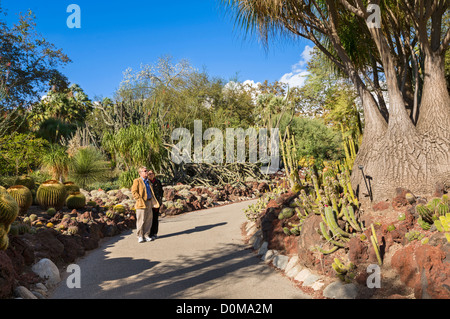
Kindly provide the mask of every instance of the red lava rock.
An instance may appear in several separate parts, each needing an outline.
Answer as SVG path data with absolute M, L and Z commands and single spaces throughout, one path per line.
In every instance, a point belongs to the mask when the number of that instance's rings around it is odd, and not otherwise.
M 399 274 L 402 281 L 408 286 L 414 289 L 414 296 L 419 299 L 425 298 L 440 299 L 450 299 L 450 260 L 446 257 L 450 255 L 450 245 L 439 246 L 435 247 L 430 245 L 414 244 L 410 244 L 397 251 L 392 258 L 391 265 Z
M 359 237 L 352 237 L 348 243 L 348 247 L 349 249 L 348 253 L 348 257 L 351 262 L 355 264 L 364 263 L 369 259 L 368 246 L 362 241 L 361 241 Z
M 11 293 L 13 289 L 16 276 L 16 272 L 14 271 L 14 267 L 11 260 L 5 251 L 0 251 L 0 298 L 7 298 Z
M 388 209 L 390 207 L 390 203 L 385 201 L 382 201 L 372 206 L 372 209 L 375 211 L 382 211 Z
M 395 210 L 399 210 L 404 208 L 406 206 L 410 205 L 410 204 L 406 198 L 406 196 L 404 196 L 408 193 L 412 193 L 408 190 L 403 188 L 397 188 L 396 191 L 396 197 L 393 198 L 392 202 L 392 206 Z

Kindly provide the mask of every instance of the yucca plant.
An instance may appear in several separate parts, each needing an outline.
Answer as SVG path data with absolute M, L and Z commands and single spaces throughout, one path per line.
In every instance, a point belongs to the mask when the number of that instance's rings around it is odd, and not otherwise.
M 100 151 L 94 147 L 90 146 L 78 149 L 69 164 L 69 176 L 74 182 L 82 188 L 86 188 L 90 184 L 97 182 L 102 182 L 108 179 L 110 171 L 109 165 Z
M 43 158 L 42 157 L 42 162 L 43 168 L 51 173 L 53 179 L 60 180 L 58 181 L 63 182 L 64 178 L 68 172 L 68 168 L 70 160 L 68 155 L 66 151 L 66 148 L 56 144 L 52 144 L 50 148 L 49 152 L 45 154 Z

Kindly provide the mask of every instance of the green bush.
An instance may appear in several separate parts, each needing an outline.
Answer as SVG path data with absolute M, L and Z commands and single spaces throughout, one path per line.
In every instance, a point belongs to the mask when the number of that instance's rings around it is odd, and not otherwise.
M 78 185 L 82 188 L 85 188 L 93 183 L 107 181 L 110 175 L 109 163 L 105 159 L 102 153 L 96 147 L 88 146 L 90 147 L 80 148 L 75 154 L 69 164 L 69 177 Z
M 280 127 L 280 131 L 283 135 L 288 124 L 290 131 L 295 137 L 296 147 L 300 157 L 307 157 L 312 156 L 316 160 L 315 162 L 319 164 L 326 160 L 334 161 L 343 158 L 344 154 L 342 148 L 342 139 L 341 134 L 328 127 L 321 121 L 317 119 L 309 119 L 295 116 L 289 124 L 287 115 L 281 120 Z

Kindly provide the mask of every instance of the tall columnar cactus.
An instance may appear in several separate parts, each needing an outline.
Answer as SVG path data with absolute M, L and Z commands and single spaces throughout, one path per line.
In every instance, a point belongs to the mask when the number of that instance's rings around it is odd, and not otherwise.
M 11 195 L 6 191 L 0 190 L 0 250 L 6 250 L 9 244 L 9 240 L 7 235 L 9 231 L 11 225 L 17 217 L 19 212 L 19 205 Z
M 14 185 L 7 189 L 7 192 L 15 199 L 19 206 L 19 213 L 24 214 L 29 208 L 32 204 L 33 200 L 32 194 L 29 188 L 25 186 L 21 185 Z
M 295 145 L 295 140 L 293 135 L 291 136 L 288 127 L 286 130 L 286 139 L 284 143 L 283 139 L 280 132 L 279 135 L 283 161 L 287 178 L 289 178 L 291 189 L 295 192 L 300 191 L 301 187 L 301 181 L 298 173 L 298 167 L 299 159 Z
M 53 207 L 56 209 L 60 209 L 64 206 L 66 198 L 66 190 L 63 184 L 58 181 L 54 180 L 48 180 L 41 184 L 38 189 L 36 195 L 36 200 L 40 206 L 46 208 Z
M 78 192 L 74 192 L 68 196 L 66 200 L 66 204 L 69 209 L 79 209 L 83 208 L 86 204 L 86 198 L 82 193 Z

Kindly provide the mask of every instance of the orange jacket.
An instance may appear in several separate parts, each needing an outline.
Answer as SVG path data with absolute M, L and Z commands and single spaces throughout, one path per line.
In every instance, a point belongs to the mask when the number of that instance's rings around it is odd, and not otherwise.
M 147 196 L 146 186 L 145 186 L 144 182 L 141 177 L 139 177 L 133 181 L 133 186 L 132 184 L 131 190 L 133 197 L 136 200 L 135 209 L 143 209 L 147 208 L 146 203 L 148 197 Z M 152 193 L 151 198 L 151 203 L 153 208 L 158 208 L 159 204 L 155 197 L 152 185 L 150 184 L 150 189 Z

